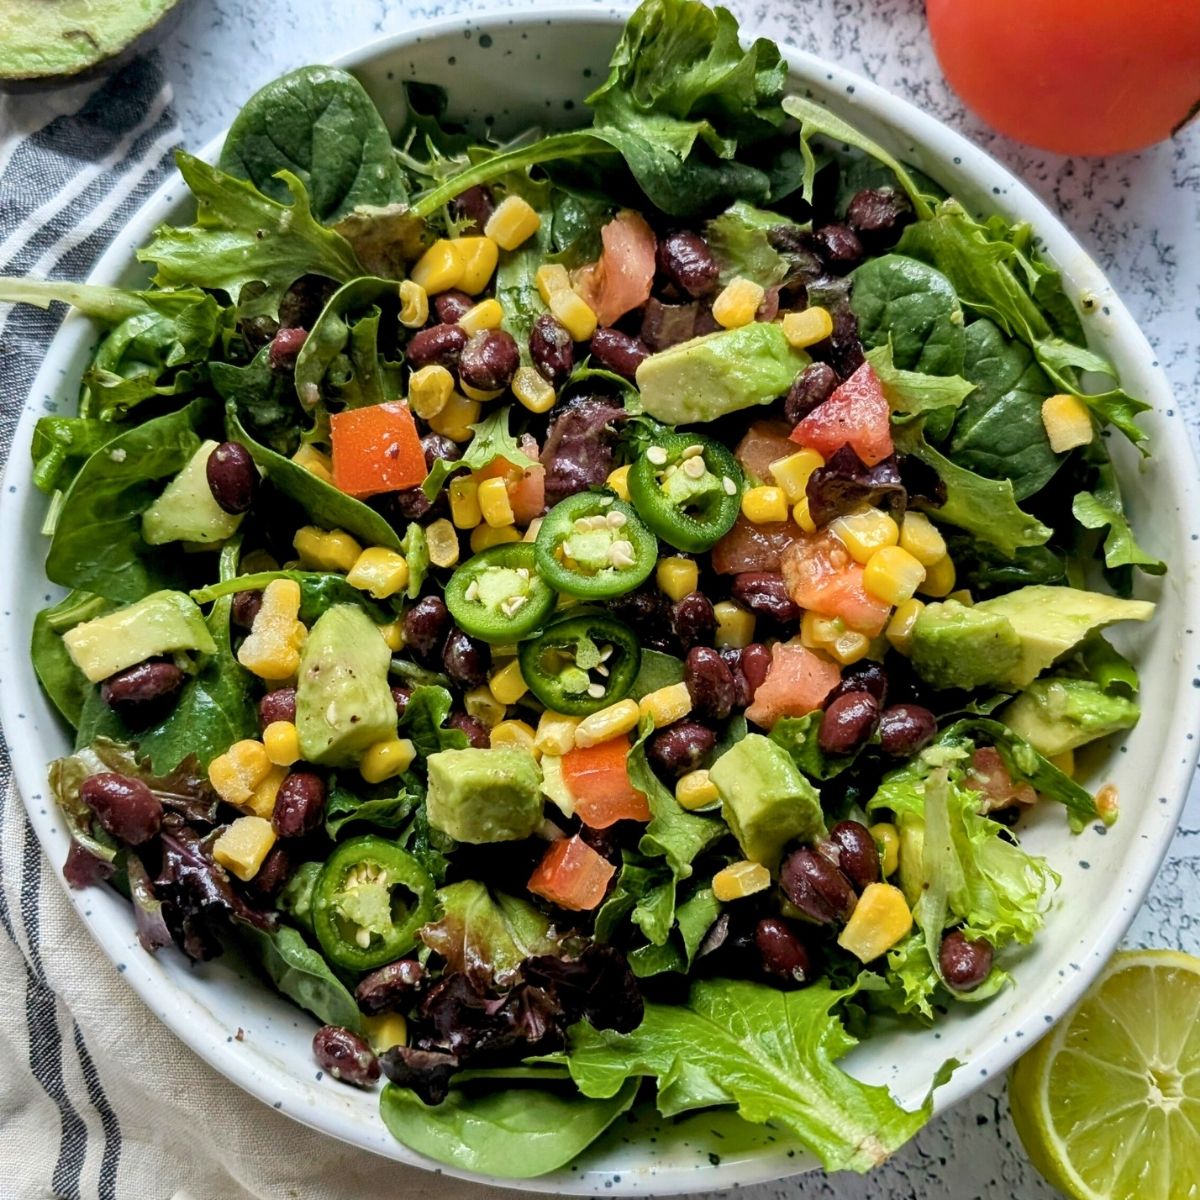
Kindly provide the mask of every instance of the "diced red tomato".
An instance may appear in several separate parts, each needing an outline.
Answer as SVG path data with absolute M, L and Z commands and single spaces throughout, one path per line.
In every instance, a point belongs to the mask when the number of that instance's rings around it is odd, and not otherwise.
M 631 210 L 621 210 L 601 231 L 603 249 L 598 261 L 578 269 L 572 276 L 573 287 L 595 312 L 599 326 L 610 326 L 626 313 L 644 304 L 649 297 L 655 272 L 656 239 L 652 229 L 640 214 Z
M 1004 808 L 1014 804 L 1031 805 L 1037 802 L 1037 793 L 1028 782 L 1015 784 L 999 752 L 993 747 L 981 747 L 974 751 L 970 770 L 965 783 L 981 792 L 984 798 L 980 807 L 982 812 L 986 813 Z
M 836 664 L 806 648 L 798 640 L 775 644 L 772 653 L 772 662 L 765 681 L 757 688 L 752 705 L 745 711 L 747 719 L 764 728 L 771 728 L 781 717 L 805 715 L 820 708 L 825 699 L 840 680 L 840 670 Z
M 576 811 L 583 823 L 591 828 L 602 829 L 624 819 L 646 822 L 651 816 L 645 795 L 633 788 L 626 766 L 631 744 L 626 736 L 612 739 L 588 748 L 574 748 L 563 756 L 561 764 L 564 780 L 574 799 Z
M 844 445 L 850 445 L 867 466 L 874 466 L 894 452 L 890 429 L 890 410 L 879 379 L 869 363 L 864 363 L 820 405 L 798 423 L 791 435 L 792 441 L 817 450 L 827 460 Z
M 774 482 L 769 470 L 771 463 L 797 452 L 795 445 L 790 439 L 790 427 L 783 421 L 759 421 L 752 424 L 735 449 L 735 457 L 746 472 L 764 483 Z
M 401 490 L 419 485 L 427 474 L 424 454 L 412 414 L 405 403 L 397 401 L 372 405 L 331 414 L 330 425 L 334 486 L 349 495 L 361 500 L 381 493 Z
M 498 455 L 490 464 L 476 472 L 476 478 L 481 481 L 493 477 L 503 477 L 506 481 L 506 488 L 516 524 L 527 525 L 545 512 L 545 469 L 540 463 L 523 469 Z M 523 445 L 522 449 L 533 459 L 537 460 L 537 444 L 531 438 L 532 448 Z
M 755 526 L 740 514 L 733 527 L 712 547 L 712 568 L 719 574 L 738 574 L 749 571 L 779 573 L 783 554 L 803 532 L 793 521 Z
M 573 911 L 587 911 L 595 908 L 602 902 L 616 867 L 575 835 L 553 842 L 529 879 L 528 887 L 531 892 L 563 908 Z
M 883 632 L 891 613 L 891 606 L 867 592 L 863 583 L 864 568 L 853 560 L 841 540 L 827 530 L 812 534 L 803 534 L 787 549 L 782 558 L 782 571 L 789 595 L 799 607 L 832 618 L 840 617 L 849 628 L 873 638 Z

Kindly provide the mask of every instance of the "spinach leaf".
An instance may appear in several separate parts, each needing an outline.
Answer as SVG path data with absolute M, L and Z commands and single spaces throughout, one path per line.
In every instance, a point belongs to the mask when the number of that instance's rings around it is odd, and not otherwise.
M 776 722 L 769 735 L 769 739 L 786 750 L 802 773 L 810 779 L 823 782 L 833 779 L 855 763 L 858 752 L 842 755 L 827 754 L 818 745 L 818 733 L 823 713 L 817 711 L 802 717 L 785 717 Z
M 1062 557 L 1047 546 L 1021 547 L 1011 554 L 1005 554 L 973 537 L 960 534 L 951 534 L 947 539 L 948 549 L 955 564 L 958 580 L 977 594 L 1019 587 L 1032 584 L 1051 584 L 1064 582 L 1066 578 L 1066 565 Z
M 325 811 L 324 829 L 330 838 L 336 840 L 346 826 L 356 823 L 368 824 L 383 829 L 397 829 L 404 826 L 413 812 L 417 800 L 406 789 L 402 789 L 396 794 L 364 799 L 346 788 L 335 784 L 331 788 Z
M 192 591 L 190 595 L 199 605 L 246 590 L 260 590 L 276 579 L 290 579 L 299 585 L 301 594 L 299 619 L 309 626 L 332 605 L 350 603 L 358 605 L 379 625 L 391 620 L 394 614 L 387 606 L 374 601 L 364 592 L 346 582 L 346 577 L 337 573 L 295 570 L 275 570 L 231 577 Z
M 650 693 L 682 681 L 683 677 L 683 661 L 675 656 L 650 649 L 643 649 L 638 673 L 628 695 L 635 700 L 639 700 Z
M 209 377 L 215 392 L 235 410 L 244 426 L 254 438 L 279 454 L 289 457 L 296 451 L 301 439 L 301 416 L 294 385 L 290 376 L 270 367 L 270 346 L 264 346 L 246 366 L 240 366 L 214 361 L 209 364 Z
M 443 686 L 424 684 L 413 689 L 400 724 L 414 744 L 419 756 L 423 759 L 442 750 L 466 748 L 467 744 L 466 736 L 461 730 L 444 728 L 454 703 L 451 693 Z
M 518 468 L 525 469 L 539 464 L 522 450 L 508 429 L 509 407 L 504 407 L 493 412 L 472 428 L 474 435 L 462 457 L 457 460 L 437 459 L 421 487 L 425 495 L 431 501 L 435 499 L 448 478 L 459 470 L 481 470 L 499 456 Z
M 689 971 L 700 944 L 719 914 L 721 906 L 710 887 L 701 887 L 679 905 L 674 914 L 675 926 L 664 931 L 661 942 L 651 940 L 629 952 L 628 960 L 633 973 L 639 978 L 647 978 L 668 972 L 685 973 Z
M 62 716 L 73 726 L 78 726 L 86 699 L 93 687 L 71 658 L 63 641 L 63 634 L 78 624 L 101 615 L 113 608 L 112 603 L 103 597 L 76 590 L 51 607 L 41 610 L 35 618 L 31 646 L 32 663 L 41 685 Z
M 65 489 L 84 462 L 95 452 L 126 430 L 127 426 L 97 418 L 46 416 L 37 420 L 31 446 L 31 454 L 34 462 L 33 481 L 40 490 L 48 495 Z
M 719 281 L 723 287 L 737 276 L 750 279 L 765 288 L 781 283 L 789 271 L 787 260 L 771 245 L 768 235 L 773 228 L 788 224 L 787 219 L 739 200 L 722 213 L 708 222 L 705 229 L 706 238 L 720 269 Z
M 1135 566 L 1147 574 L 1160 575 L 1166 572 L 1166 564 L 1145 551 L 1139 544 L 1126 516 L 1118 481 L 1112 462 L 1102 444 L 1094 444 L 1087 450 L 1087 457 L 1095 464 L 1096 482 L 1091 491 L 1082 491 L 1075 496 L 1072 505 L 1072 513 L 1081 526 L 1089 530 L 1107 530 L 1103 545 L 1104 563 L 1111 571 Z
M 322 66 L 306 66 L 279 77 L 260 89 L 245 103 L 228 131 L 219 160 L 220 169 L 233 176 L 250 181 L 261 193 L 280 203 L 287 203 L 290 194 L 278 174 L 286 169 L 299 179 L 309 193 L 316 219 L 329 225 L 362 205 L 382 205 L 406 198 L 404 178 L 395 157 L 387 127 L 362 85 L 346 71 Z

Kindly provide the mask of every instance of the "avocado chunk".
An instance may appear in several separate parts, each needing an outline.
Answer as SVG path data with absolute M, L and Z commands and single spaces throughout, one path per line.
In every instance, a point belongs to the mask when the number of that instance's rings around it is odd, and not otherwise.
M 227 513 L 217 503 L 208 484 L 206 471 L 208 458 L 219 444 L 212 440 L 205 440 L 179 474 L 167 484 L 166 488 L 142 515 L 142 537 L 148 545 L 163 545 L 177 540 L 204 545 L 222 543 L 236 532 L 244 515 Z
M 426 811 L 430 825 L 458 841 L 475 844 L 522 840 L 532 835 L 542 822 L 543 810 L 541 770 L 530 751 L 514 747 L 485 749 L 472 748 L 440 751 L 427 758 L 428 784 Z
M 97 683 L 120 671 L 149 659 L 179 651 L 192 651 L 212 655 L 216 648 L 200 609 L 190 597 L 179 591 L 165 590 L 153 593 L 132 604 L 75 626 L 63 635 L 63 641 L 72 660 L 90 682 Z
M 779 324 L 756 322 L 742 327 L 706 334 L 647 357 L 637 369 L 636 380 L 645 412 L 668 424 L 685 424 L 714 420 L 730 412 L 771 402 L 786 392 L 797 375 L 810 361 L 807 354 L 790 346 Z
M 746 857 L 773 870 L 777 868 L 785 845 L 795 839 L 810 841 L 824 833 L 825 827 L 818 793 L 798 769 L 788 753 L 765 736 L 750 733 L 715 761 L 710 771 L 710 779 L 720 794 L 722 814 Z
M 388 681 L 390 652 L 373 621 L 356 605 L 340 604 L 327 609 L 312 626 L 301 654 L 296 695 L 296 723 L 302 757 L 308 761 L 329 766 L 353 766 L 370 746 L 396 735 L 397 712 Z
M 1000 719 L 1042 755 L 1053 757 L 1124 729 L 1133 728 L 1140 716 L 1140 706 L 1124 695 L 1107 692 L 1094 681 L 1075 678 L 1048 676 L 1036 680 L 999 714 Z
M 981 612 L 981 606 L 968 606 L 956 601 L 948 600 L 942 603 L 926 605 L 913 627 L 910 658 L 914 669 L 921 679 L 938 689 L 971 688 L 1000 684 L 1021 662 L 1021 641 L 1016 631 L 1004 615 Z

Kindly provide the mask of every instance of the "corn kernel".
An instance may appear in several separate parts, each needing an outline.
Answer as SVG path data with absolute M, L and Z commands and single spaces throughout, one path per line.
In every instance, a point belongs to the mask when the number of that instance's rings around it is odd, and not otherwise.
M 816 525 L 811 516 L 807 497 L 805 496 L 795 503 L 792 512 L 792 519 L 804 532 L 811 533 L 816 531 Z
M 904 516 L 900 531 L 899 545 L 928 568 L 946 555 L 946 543 L 941 533 L 925 514 L 914 511 L 907 511 Z
M 1074 750 L 1069 748 L 1059 754 L 1049 757 L 1048 761 L 1055 767 L 1070 778 L 1074 778 L 1075 770 L 1075 757 Z
M 588 341 L 596 329 L 597 321 L 595 313 L 582 297 L 569 288 L 553 292 L 548 301 L 551 312 L 566 329 L 575 342 Z
M 528 411 L 538 414 L 548 412 L 555 404 L 557 397 L 556 389 L 533 367 L 519 367 L 515 374 L 511 386 L 511 390 L 516 398 Z
M 332 484 L 332 462 L 331 457 L 310 444 L 302 444 L 292 457 L 292 461 L 296 463 L 323 481 Z
M 255 876 L 276 840 L 276 835 L 269 821 L 257 816 L 244 816 L 236 819 L 217 837 L 212 848 L 213 859 L 243 881 L 248 881 Z
M 433 431 L 460 443 L 469 441 L 473 436 L 472 426 L 480 419 L 481 403 L 477 400 L 469 398 L 457 392 L 453 392 L 447 401 L 436 415 L 428 419 L 428 423 Z
M 507 251 L 514 250 L 537 232 L 541 224 L 541 218 L 535 209 L 522 197 L 510 194 L 498 205 L 485 225 L 484 232 L 487 237 L 493 239 L 500 248 Z
M 640 711 L 637 702 L 631 699 L 624 699 L 582 719 L 575 731 L 575 745 L 580 748 L 587 748 L 626 734 L 636 728 L 640 717 Z
M 870 826 L 869 831 L 876 844 L 880 859 L 882 873 L 885 879 L 893 875 L 899 866 L 900 848 L 900 839 L 898 831 L 892 823 L 882 822 Z
M 402 618 L 385 624 L 377 626 L 382 637 L 389 650 L 396 653 L 405 647 L 404 622 Z
M 251 799 L 255 789 L 270 773 L 272 764 L 264 743 L 251 739 L 244 739 L 231 745 L 228 750 L 211 761 L 208 770 L 209 782 L 221 799 L 235 807 L 241 807 Z
M 288 679 L 299 668 L 300 652 L 307 635 L 306 627 L 298 620 L 301 598 L 299 583 L 289 579 L 275 579 L 264 589 L 260 608 L 254 619 L 250 633 L 243 641 L 237 652 L 238 662 L 248 670 L 266 680 Z
M 488 236 L 469 236 L 451 239 L 452 243 L 458 251 L 463 265 L 462 274 L 457 285 L 459 289 L 472 296 L 479 294 L 486 288 L 495 271 L 498 261 L 498 245 Z
M 765 297 L 765 291 L 761 285 L 739 276 L 734 278 L 720 293 L 713 302 L 712 311 L 713 319 L 724 328 L 728 329 L 740 327 L 752 323 Z
M 289 773 L 288 767 L 274 763 L 267 775 L 255 788 L 249 800 L 240 806 L 243 811 L 268 820 L 272 818 L 279 789 Z
M 290 721 L 275 721 L 267 725 L 263 732 L 262 741 L 268 757 L 272 763 L 282 766 L 290 766 L 299 760 L 301 756 L 299 747 L 298 732 L 294 723 Z
M 712 880 L 712 887 L 715 898 L 722 902 L 734 901 L 766 890 L 771 884 L 770 872 L 764 865 L 750 860 L 742 860 L 731 864 L 716 873 Z
M 778 487 L 782 488 L 789 503 L 794 504 L 805 498 L 809 478 L 815 470 L 825 465 L 823 457 L 814 449 L 805 448 L 795 453 L 772 462 L 768 468 L 771 478 Z
M 515 704 L 528 692 L 528 687 L 523 678 L 518 660 L 514 658 L 503 667 L 492 674 L 488 685 L 493 696 L 497 702 L 506 706 Z
M 535 282 L 543 303 L 549 306 L 553 295 L 558 292 L 571 289 L 569 272 L 563 264 L 548 264 L 541 265 L 537 270 L 535 276 Z
M 926 568 L 925 578 L 918 590 L 924 595 L 936 598 L 948 596 L 950 592 L 954 590 L 956 579 L 956 571 L 952 560 L 948 554 Z
M 575 745 L 575 733 L 581 719 L 546 710 L 540 717 L 535 735 L 534 747 L 544 755 L 561 756 L 569 752 Z
M 844 544 L 855 561 L 861 564 L 867 563 L 878 550 L 897 545 L 900 539 L 900 528 L 890 516 L 879 509 L 868 506 L 837 518 L 830 525 L 830 529 Z
M 659 589 L 673 601 L 677 602 L 690 593 L 697 589 L 699 576 L 698 565 L 695 560 L 672 556 L 660 559 L 656 569 L 656 581 Z
M 466 311 L 458 320 L 458 324 L 469 336 L 482 331 L 494 330 L 500 327 L 504 317 L 504 310 L 495 298 L 489 298 L 479 302 Z
M 926 577 L 926 568 L 908 552 L 897 546 L 887 546 L 873 553 L 863 569 L 863 586 L 869 594 L 890 604 L 897 605 L 911 598 Z
M 753 642 L 755 630 L 755 617 L 753 613 L 734 602 L 726 600 L 713 605 L 716 624 L 714 644 L 717 648 L 743 648 Z
M 372 547 L 362 551 L 345 578 L 351 586 L 368 592 L 373 598 L 381 600 L 392 596 L 406 588 L 409 580 L 409 569 L 407 561 L 401 554 L 384 547 Z
M 450 521 L 445 518 L 438 518 L 426 528 L 426 541 L 430 562 L 434 567 L 445 568 L 453 567 L 458 564 L 460 549 L 458 535 Z
M 468 714 L 490 729 L 503 720 L 506 714 L 506 705 L 498 702 L 487 685 L 482 685 L 465 693 L 464 702 Z
M 413 414 L 427 421 L 439 415 L 446 407 L 454 391 L 454 377 L 447 368 L 439 364 L 430 364 L 412 373 L 409 380 L 408 402 Z
M 640 717 L 650 716 L 656 728 L 662 728 L 686 717 L 692 708 L 692 700 L 686 683 L 680 682 L 656 690 L 645 695 L 639 702 Z
M 867 656 L 871 646 L 870 639 L 860 632 L 848 628 L 842 618 L 825 617 L 810 610 L 804 613 L 801 622 L 801 642 L 806 648 L 822 650 L 843 665 L 849 665 Z
M 632 465 L 627 464 L 612 470 L 606 480 L 606 486 L 616 494 L 618 498 L 628 503 L 630 499 L 628 480 Z
M 946 600 L 953 600 L 967 607 L 973 606 L 974 600 L 971 591 L 965 588 L 956 590 L 948 594 Z
M 689 772 L 681 777 L 676 784 L 675 797 L 680 806 L 686 810 L 693 811 L 716 803 L 719 799 L 719 792 L 711 781 L 708 770 L 699 769 Z
M 304 526 L 297 530 L 293 538 L 293 545 L 303 565 L 309 569 L 345 573 L 351 570 L 362 552 L 362 548 L 352 536 L 341 530 L 325 532 L 314 526 Z
M 742 496 L 741 510 L 747 520 L 756 525 L 786 522 L 788 515 L 788 504 L 783 488 L 771 486 L 750 487 Z
M 868 884 L 861 894 L 849 921 L 837 939 L 839 945 L 866 963 L 876 960 L 908 934 L 912 927 L 912 915 L 902 892 L 893 885 L 878 882 Z
M 406 328 L 419 329 L 427 322 L 429 315 L 429 305 L 428 294 L 420 284 L 406 279 L 399 284 L 399 297 L 401 305 L 399 316 L 399 323 Z
M 788 313 L 783 317 L 782 326 L 785 337 L 791 346 L 798 349 L 807 348 L 827 339 L 833 333 L 833 324 L 831 315 L 828 310 L 820 306 L 812 306 L 802 311 Z
M 538 757 L 540 753 L 535 746 L 535 731 L 527 722 L 520 720 L 504 720 L 490 730 L 490 746 L 494 748 L 501 747 L 510 747 L 526 750 Z
M 907 656 L 910 651 L 915 624 L 925 606 L 924 602 L 914 598 L 903 603 L 897 607 L 890 620 L 885 632 L 888 641 L 897 652 Z
M 1062 453 L 1091 442 L 1094 436 L 1094 426 L 1088 409 L 1077 397 L 1067 394 L 1059 394 L 1047 398 L 1042 404 L 1041 417 L 1052 450 L 1056 453 Z
M 480 482 L 478 489 L 479 506 L 484 520 L 493 528 L 498 528 L 512 525 L 515 519 L 508 493 L 506 480 L 502 477 L 492 477 Z
M 494 546 L 506 544 L 522 540 L 520 533 L 511 525 L 495 527 L 482 523 L 471 532 L 470 539 L 470 547 L 473 554 L 477 554 Z
M 359 770 L 362 777 L 368 783 L 376 784 L 399 775 L 406 771 L 416 757 L 415 746 L 409 739 L 391 738 L 376 743 L 368 748 L 361 759 Z
M 458 287 L 464 272 L 464 264 L 462 256 L 454 243 L 446 239 L 439 239 L 430 246 L 413 267 L 410 273 L 410 279 L 422 287 L 428 295 L 433 295 Z
M 470 475 L 459 475 L 451 478 L 448 485 L 449 504 L 453 525 L 459 529 L 472 529 L 480 523 L 482 519 L 478 496 L 478 482 Z
M 362 1028 L 372 1049 L 381 1054 L 395 1046 L 407 1044 L 407 1022 L 403 1015 L 393 1011 L 371 1016 L 361 1017 Z

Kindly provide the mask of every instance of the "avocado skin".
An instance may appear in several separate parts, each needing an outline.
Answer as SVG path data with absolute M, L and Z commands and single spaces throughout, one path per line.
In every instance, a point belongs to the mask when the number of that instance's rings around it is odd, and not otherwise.
M 1050 676 L 1036 680 L 999 714 L 1000 719 L 1042 755 L 1053 757 L 1119 731 L 1134 727 L 1140 716 L 1140 706 L 1125 696 L 1108 692 L 1092 680 Z
M 1001 614 L 991 614 L 955 601 L 929 605 L 922 611 L 913 629 L 910 658 L 915 672 L 926 682 L 938 689 L 966 689 L 1001 684 L 1021 661 L 1021 640 L 1009 620 Z
M 430 825 L 460 842 L 478 844 L 521 840 L 532 835 L 544 819 L 540 768 L 530 751 L 513 748 L 444 750 L 427 758 L 428 784 L 426 811 Z

